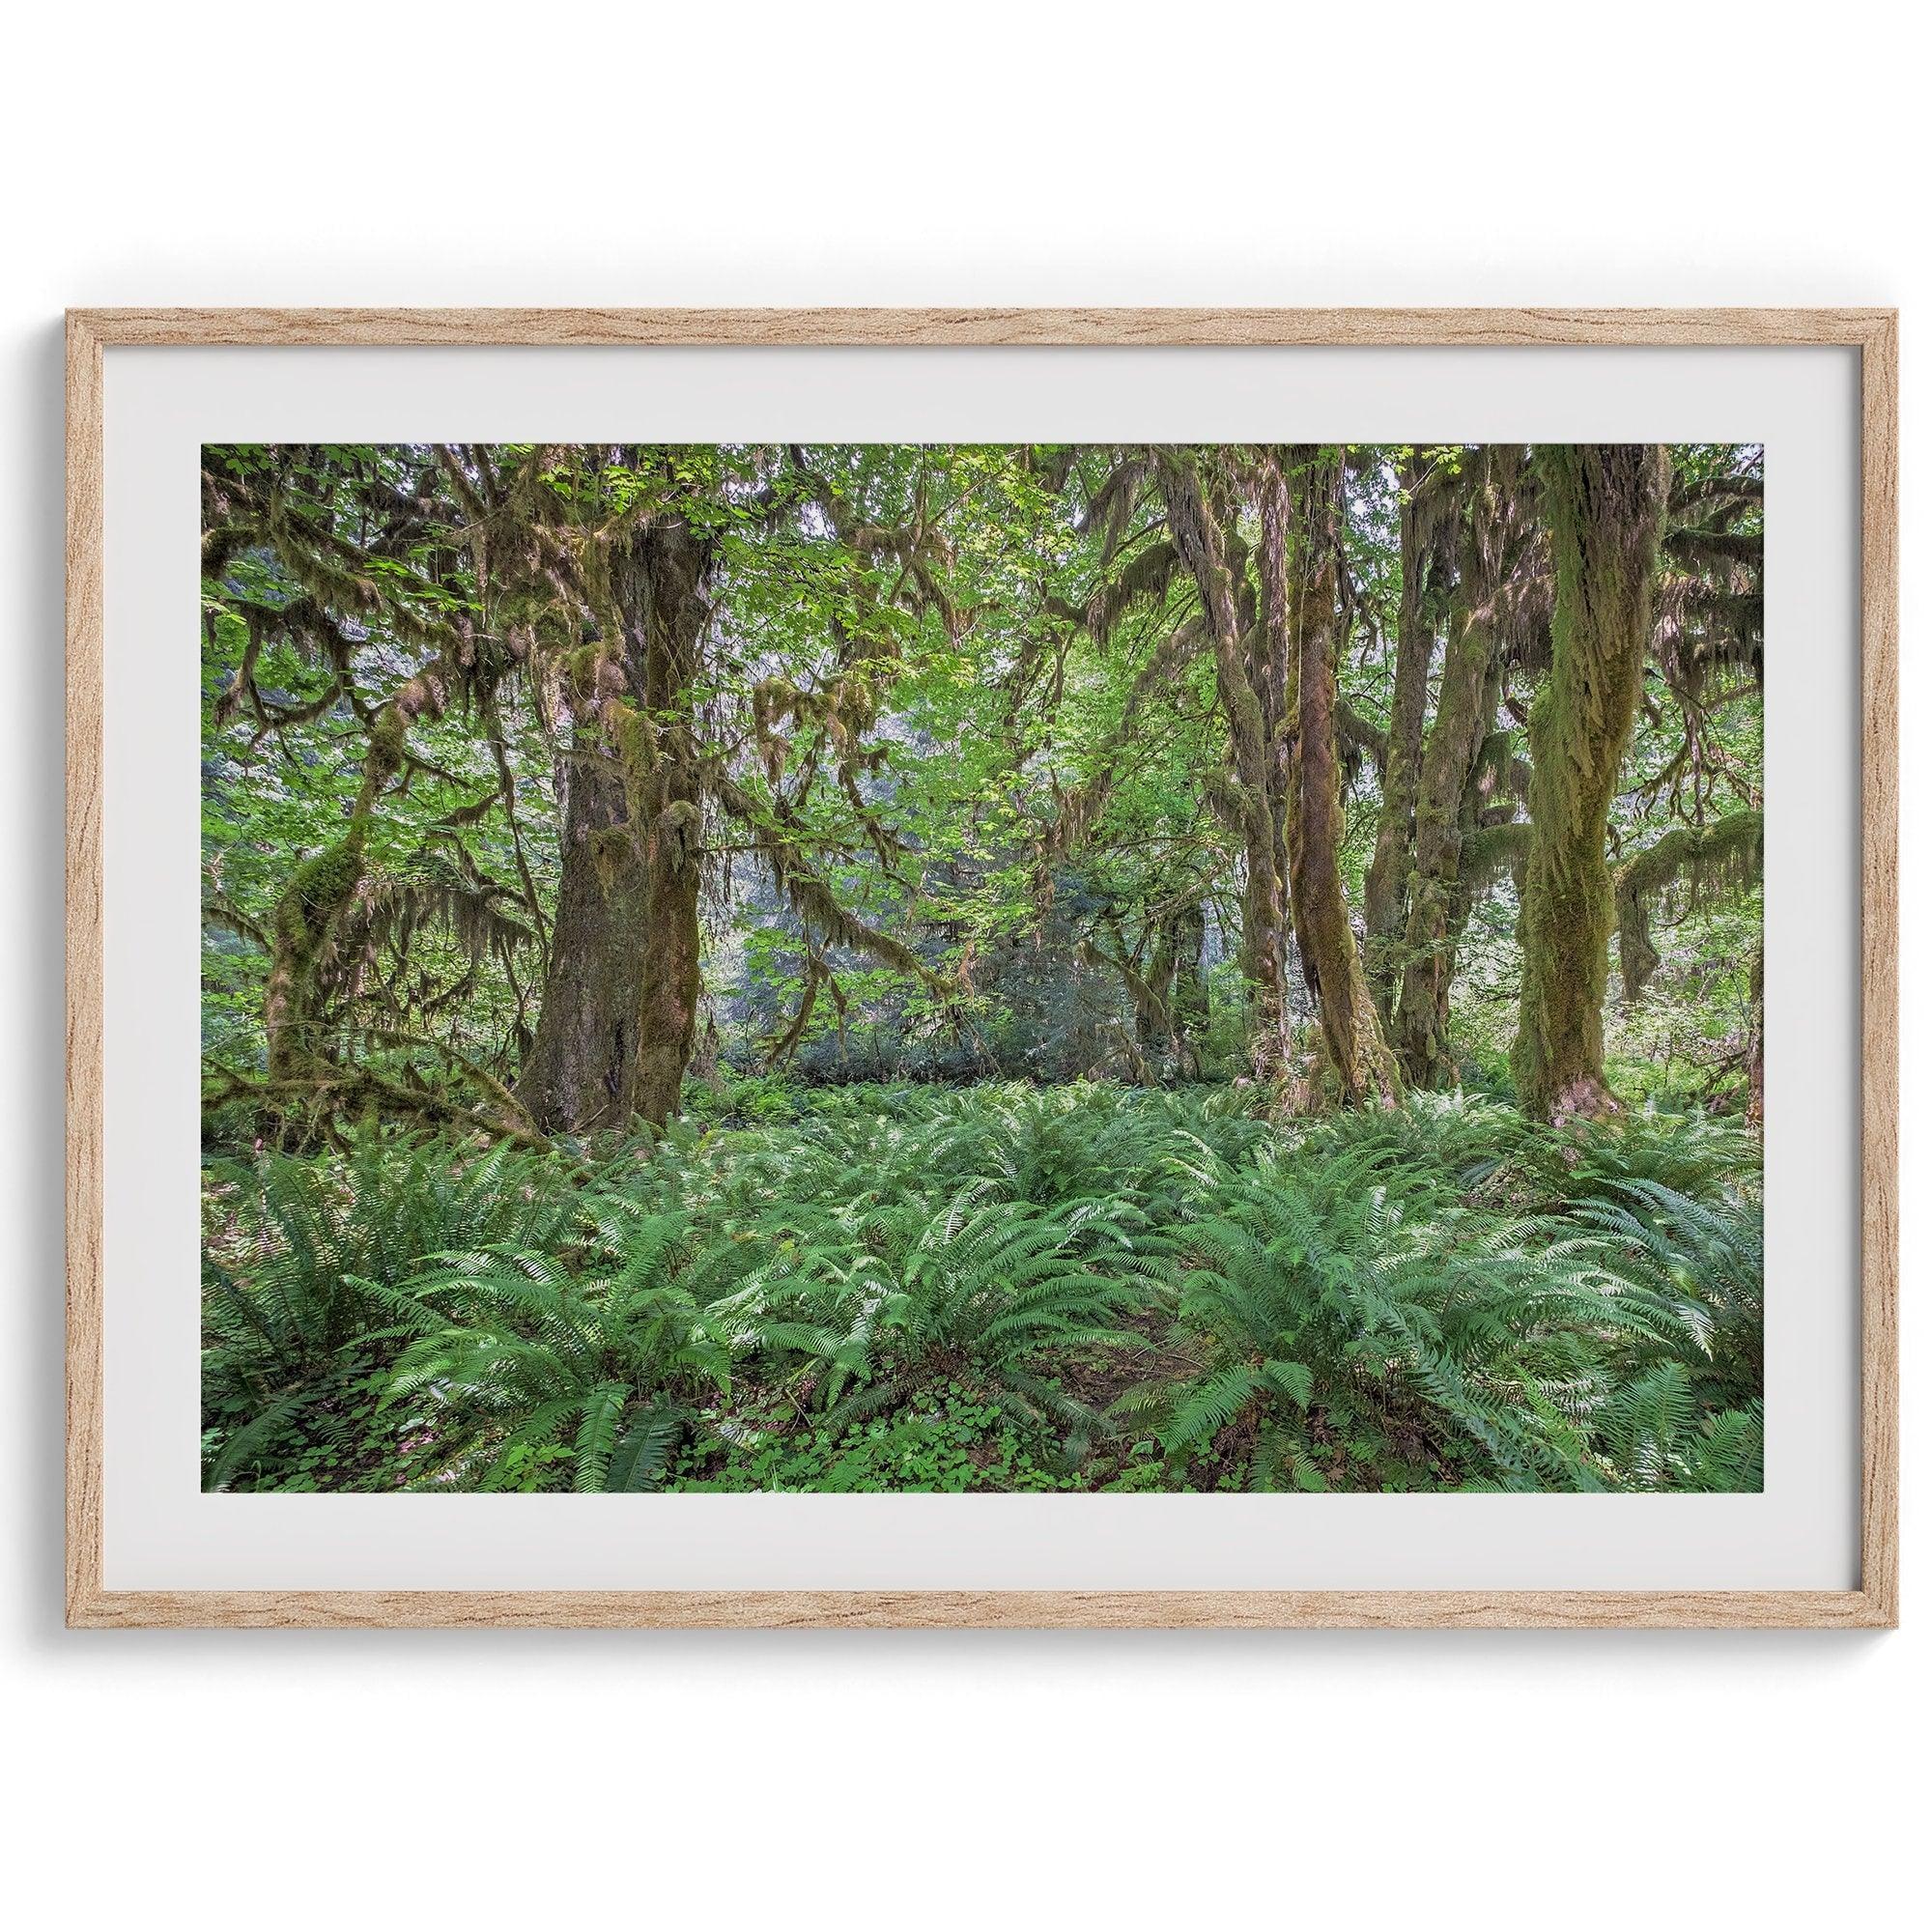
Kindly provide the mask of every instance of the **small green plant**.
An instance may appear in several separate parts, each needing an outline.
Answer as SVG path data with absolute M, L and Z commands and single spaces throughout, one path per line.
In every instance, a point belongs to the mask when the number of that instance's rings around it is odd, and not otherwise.
M 1078 1487 L 1078 1479 L 1058 1469 L 1052 1446 L 1019 1426 L 999 1404 L 975 1397 L 959 1383 L 948 1383 L 894 1413 L 836 1426 L 816 1417 L 804 1424 L 779 1416 L 692 1447 L 680 1461 L 675 1479 L 680 1489 L 704 1492 L 939 1492 L 1043 1491 Z

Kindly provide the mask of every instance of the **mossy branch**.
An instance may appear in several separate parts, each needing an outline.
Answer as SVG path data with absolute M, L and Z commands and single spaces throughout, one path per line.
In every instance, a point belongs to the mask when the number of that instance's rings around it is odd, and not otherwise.
M 962 991 L 956 977 L 937 973 L 912 950 L 895 937 L 865 923 L 841 905 L 829 883 L 813 868 L 799 844 L 772 821 L 753 797 L 726 776 L 715 775 L 711 784 L 721 807 L 746 828 L 781 893 L 824 941 L 867 954 L 919 981 L 936 998 L 950 1003 Z
M 1624 864 L 1615 875 L 1619 951 L 1625 1002 L 1638 1003 L 1660 961 L 1650 930 L 1651 917 L 1660 906 L 1672 901 L 1684 913 L 1742 894 L 1761 882 L 1763 869 L 1763 813 L 1746 810 L 1700 827 L 1676 827 Z

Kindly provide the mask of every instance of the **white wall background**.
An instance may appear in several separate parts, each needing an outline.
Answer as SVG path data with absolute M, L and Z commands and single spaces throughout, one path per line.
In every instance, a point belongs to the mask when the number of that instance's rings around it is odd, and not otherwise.
M 1919 1870 L 1922 1815 L 1904 1786 L 1923 1758 L 1931 1652 L 1908 1557 L 1908 1631 L 1893 1635 L 1287 1635 L 66 1634 L 59 1626 L 61 307 L 186 302 L 1893 303 L 1906 309 L 1906 986 L 1926 955 L 1926 689 L 1912 648 L 1924 608 L 1917 322 L 1932 305 L 1924 211 L 1924 112 L 1903 8 L 1673 5 L 188 5 L 32 9 L 8 30 L 0 575 L 10 716 L 0 852 L 0 1014 L 10 1032 L 0 1215 L 14 1257 L 0 1309 L 0 1661 L 13 1801 L 8 1895 L 62 1885 L 68 1922 L 107 1927 L 189 1908 L 205 1923 L 498 1926 L 601 1908 L 607 1921 L 973 1923 L 1265 1921 L 1748 1925 L 1862 1914 Z M 1923 1381 L 1925 1020 L 1909 993 L 1905 1019 L 1907 1386 Z M 1923 1434 L 1907 1424 L 1907 1547 L 1926 1533 Z

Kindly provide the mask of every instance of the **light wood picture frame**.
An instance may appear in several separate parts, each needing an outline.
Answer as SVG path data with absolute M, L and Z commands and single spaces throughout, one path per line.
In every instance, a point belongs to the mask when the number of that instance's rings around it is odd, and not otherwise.
M 1887 309 L 94 309 L 70 311 L 67 324 L 67 1619 L 71 1627 L 1883 1627 L 1898 1622 L 1897 316 Z M 1861 1492 L 1859 1587 L 1844 1590 L 169 1591 L 110 1589 L 103 1582 L 103 1066 L 104 356 L 111 349 L 182 347 L 883 345 L 1525 347 L 1838 347 L 1860 356 L 1862 660 Z

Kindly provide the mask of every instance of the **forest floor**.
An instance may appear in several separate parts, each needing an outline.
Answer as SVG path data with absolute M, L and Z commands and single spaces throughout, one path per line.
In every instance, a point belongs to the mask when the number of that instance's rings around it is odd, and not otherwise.
M 1704 1114 L 1646 1109 L 1606 1126 L 1555 1132 L 1480 1095 L 1415 1095 L 1397 1110 L 1277 1124 L 1253 1117 L 1251 1094 L 1227 1088 L 793 1086 L 732 1078 L 693 1092 L 667 1135 L 550 1156 L 370 1134 L 349 1152 L 210 1161 L 205 1183 L 204 1468 L 210 1488 L 360 1491 L 1305 1491 L 1754 1489 L 1761 1486 L 1761 1225 L 1756 1137 Z

